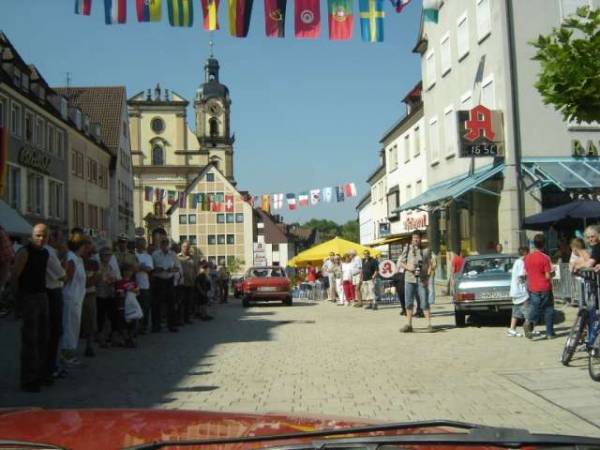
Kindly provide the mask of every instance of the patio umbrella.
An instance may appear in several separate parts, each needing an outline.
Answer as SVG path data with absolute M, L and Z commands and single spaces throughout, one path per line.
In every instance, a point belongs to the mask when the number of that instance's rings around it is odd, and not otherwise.
M 15 210 L 10 207 L 7 203 L 0 199 L 0 225 L 7 231 L 9 235 L 15 235 L 26 236 L 31 234 L 32 226 Z
M 310 263 L 316 264 L 320 266 L 325 258 L 328 257 L 330 252 L 344 254 L 351 250 L 355 250 L 360 256 L 364 250 L 368 250 L 373 256 L 378 256 L 380 252 L 374 249 L 337 237 L 333 239 L 312 247 L 297 255 L 288 262 L 288 265 L 292 267 L 304 266 Z
M 592 200 L 577 200 L 564 205 L 542 211 L 541 213 L 530 216 L 524 219 L 524 229 L 540 230 L 549 228 L 551 226 L 569 225 L 578 220 L 600 219 L 600 202 Z

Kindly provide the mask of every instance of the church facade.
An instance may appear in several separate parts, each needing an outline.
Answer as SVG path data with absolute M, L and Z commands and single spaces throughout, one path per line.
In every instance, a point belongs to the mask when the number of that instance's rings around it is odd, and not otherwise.
M 233 167 L 233 150 L 234 138 L 231 133 L 230 114 L 231 101 L 228 88 L 219 82 L 219 62 L 211 56 L 206 62 L 204 83 L 198 88 L 193 105 L 195 114 L 195 133 L 188 127 L 187 110 L 190 102 L 176 92 L 162 89 L 158 86 L 153 90 L 141 91 L 128 100 L 130 132 L 135 184 L 134 197 L 134 218 L 137 229 L 148 237 L 154 228 L 161 226 L 176 240 L 188 239 L 204 258 L 220 265 L 238 265 L 241 269 L 252 263 L 253 219 L 252 207 L 244 201 L 243 194 L 237 190 Z M 184 195 L 184 201 L 175 203 L 169 194 Z

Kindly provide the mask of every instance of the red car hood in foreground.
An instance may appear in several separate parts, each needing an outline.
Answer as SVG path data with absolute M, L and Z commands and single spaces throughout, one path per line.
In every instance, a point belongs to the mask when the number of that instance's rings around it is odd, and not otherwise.
M 341 439 L 356 437 L 417 435 L 416 439 L 433 439 L 436 433 L 451 433 L 451 427 L 409 425 L 393 429 L 349 434 L 342 431 L 339 436 L 329 437 L 296 436 L 292 439 L 272 439 L 260 442 L 260 437 L 286 434 L 307 433 L 323 430 L 343 429 L 375 425 L 375 422 L 317 417 L 310 418 L 279 415 L 260 415 L 172 410 L 75 410 L 7 409 L 0 411 L 0 448 L 8 448 L 2 445 L 2 440 L 25 441 L 49 444 L 68 449 L 91 449 L 112 450 L 160 441 L 169 441 L 241 438 L 253 436 L 259 441 L 203 445 L 202 448 L 216 449 L 254 449 L 279 445 L 308 444 L 314 440 L 335 442 L 334 438 Z M 479 429 L 483 436 L 478 445 L 463 445 L 443 440 L 444 444 L 419 443 L 403 444 L 401 448 L 416 449 L 496 448 L 485 444 L 490 429 L 484 427 Z M 490 440 L 494 441 L 496 436 L 513 437 L 514 430 L 491 429 Z M 201 448 L 199 445 L 161 447 L 166 449 L 181 448 Z M 520 429 L 515 431 L 531 436 Z M 528 442 L 521 440 L 512 440 L 509 442 Z M 9 448 L 28 448 L 15 446 Z

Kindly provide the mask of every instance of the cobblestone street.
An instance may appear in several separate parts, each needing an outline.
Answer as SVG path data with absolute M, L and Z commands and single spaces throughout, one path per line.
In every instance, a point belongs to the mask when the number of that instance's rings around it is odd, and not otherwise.
M 161 333 L 140 337 L 138 350 L 114 349 L 100 351 L 95 359 L 86 358 L 83 366 L 72 370 L 70 376 L 38 395 L 18 392 L 18 324 L 12 319 L 2 319 L 0 326 L 3 354 L 0 376 L 0 403 L 3 407 L 38 406 L 53 408 L 113 407 L 170 408 L 249 412 L 285 412 L 371 418 L 399 421 L 446 418 L 496 425 L 528 428 L 533 431 L 594 435 L 600 436 L 600 385 L 588 379 L 586 358 L 576 359 L 571 368 L 562 368 L 559 358 L 566 333 L 575 313 L 575 308 L 561 308 L 558 314 L 566 319 L 557 325 L 558 340 L 536 342 L 505 336 L 505 324 L 499 322 L 455 330 L 451 306 L 443 302 L 434 306 L 434 333 L 399 334 L 398 330 L 402 322 L 396 307 L 384 306 L 375 312 L 341 307 L 328 303 L 297 303 L 292 308 L 275 305 L 263 305 L 244 310 L 237 300 L 227 305 L 215 307 L 216 321 L 185 326 L 178 334 Z

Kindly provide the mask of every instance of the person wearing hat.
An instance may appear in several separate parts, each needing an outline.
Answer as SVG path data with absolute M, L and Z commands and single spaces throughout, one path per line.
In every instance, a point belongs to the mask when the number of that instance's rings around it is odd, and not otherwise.
M 133 253 L 129 250 L 128 245 L 129 240 L 126 235 L 120 234 L 117 241 L 117 248 L 114 254 L 119 266 L 121 266 L 124 264 L 128 264 L 134 267 L 137 272 L 137 259 Z

